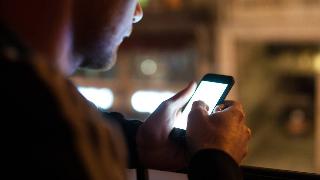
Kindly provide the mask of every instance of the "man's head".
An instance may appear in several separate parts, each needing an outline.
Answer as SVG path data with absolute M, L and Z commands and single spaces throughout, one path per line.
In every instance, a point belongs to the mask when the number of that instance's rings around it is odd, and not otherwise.
M 138 22 L 142 17 L 142 10 L 137 0 L 30 0 L 26 1 L 16 0 L 0 0 L 0 22 L 5 24 L 10 29 L 14 31 L 23 42 L 27 46 L 37 53 L 43 55 L 48 61 L 52 61 L 57 65 L 60 70 L 66 74 L 70 74 L 79 66 L 97 69 L 109 69 L 114 63 L 118 47 L 124 38 L 130 35 L 132 28 L 132 24 Z
M 84 0 L 73 0 L 73 27 L 72 31 L 73 33 L 73 52 L 76 59 L 80 60 L 80 66 L 83 67 L 98 69 L 109 69 L 115 62 L 117 50 L 122 41 L 131 34 L 133 24 L 141 20 L 142 16 L 142 10 L 138 0 L 90 0 L 92 1 Z

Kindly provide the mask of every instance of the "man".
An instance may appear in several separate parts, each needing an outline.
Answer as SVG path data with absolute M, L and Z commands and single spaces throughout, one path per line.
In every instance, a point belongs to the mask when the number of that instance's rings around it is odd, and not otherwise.
M 241 174 L 238 166 L 246 154 L 247 150 L 247 143 L 251 135 L 244 122 L 244 113 L 240 104 L 236 102 L 227 102 L 217 108 L 216 112 L 208 117 L 207 113 L 208 107 L 202 102 L 194 103 L 189 118 L 186 134 L 186 144 L 177 143 L 168 136 L 172 131 L 173 122 L 182 106 L 186 103 L 195 88 L 195 84 L 191 83 L 183 90 L 161 104 L 155 112 L 143 123 L 125 120 L 123 116 L 117 113 L 105 113 L 104 117 L 81 96 L 73 85 L 67 80 L 67 76 L 71 74 L 79 67 L 86 67 L 96 69 L 110 69 L 115 62 L 117 49 L 125 37 L 129 36 L 132 30 L 132 24 L 138 22 L 142 17 L 142 10 L 137 0 L 30 0 L 26 1 L 14 0 L 0 0 L 0 53 L 1 81 L 3 85 L 1 89 L 1 99 L 4 106 L 0 113 L 7 119 L 3 121 L 2 132 L 6 132 L 7 137 L 2 146 L 4 151 L 2 161 L 10 174 L 10 180 L 22 175 L 26 179 L 125 179 L 126 155 L 126 144 L 129 150 L 129 167 L 143 166 L 149 168 L 172 170 L 189 167 L 189 179 L 241 179 Z M 124 130 L 124 140 L 119 129 Z

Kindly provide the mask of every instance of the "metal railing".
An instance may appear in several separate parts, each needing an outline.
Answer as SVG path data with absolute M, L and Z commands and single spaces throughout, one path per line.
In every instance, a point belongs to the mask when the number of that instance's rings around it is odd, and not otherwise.
M 292 171 L 275 169 L 246 166 L 241 166 L 241 168 L 243 172 L 244 180 L 320 180 L 320 176 L 319 174 L 300 172 Z M 137 176 L 137 180 L 149 180 L 149 177 L 148 170 L 143 168 L 138 168 L 136 171 Z M 177 172 L 187 174 L 187 170 L 181 170 Z

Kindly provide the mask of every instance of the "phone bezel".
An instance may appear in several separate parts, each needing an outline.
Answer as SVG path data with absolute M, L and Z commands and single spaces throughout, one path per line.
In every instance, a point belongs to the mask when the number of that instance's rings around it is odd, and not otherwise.
M 197 85 L 196 89 L 188 101 L 184 106 L 182 109 L 182 113 L 183 112 L 185 108 L 190 101 L 197 90 L 199 86 L 202 81 L 206 81 L 220 83 L 227 84 L 227 88 L 225 89 L 218 102 L 217 105 L 222 104 L 229 93 L 235 82 L 233 77 L 229 75 L 217 74 L 209 73 L 204 75 Z M 212 113 L 211 111 L 210 113 Z

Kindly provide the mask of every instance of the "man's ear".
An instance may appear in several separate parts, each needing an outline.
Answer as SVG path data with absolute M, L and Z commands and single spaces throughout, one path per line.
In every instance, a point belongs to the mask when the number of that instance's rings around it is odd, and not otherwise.
M 138 23 L 143 17 L 143 11 L 141 6 L 139 2 L 138 2 L 136 6 L 136 7 L 133 19 L 133 23 Z

